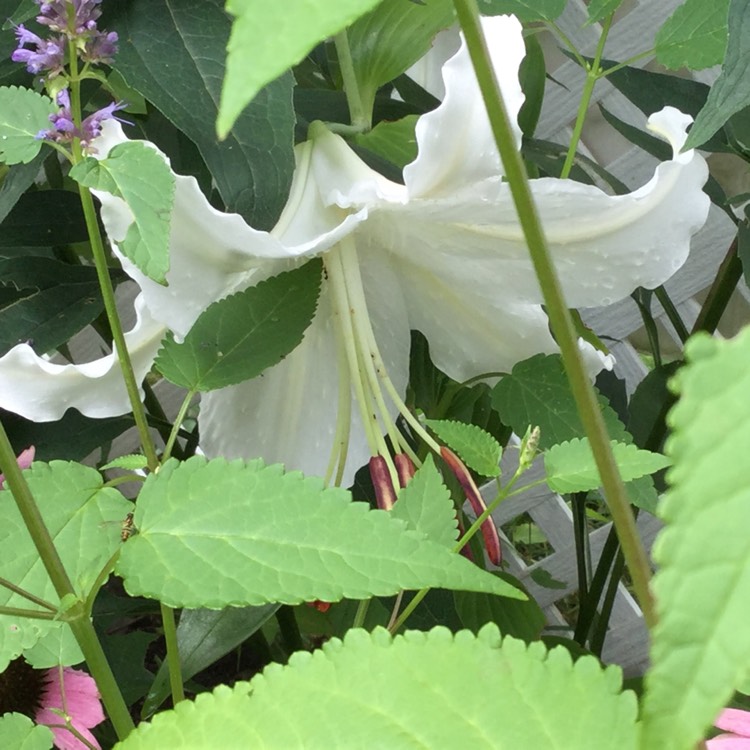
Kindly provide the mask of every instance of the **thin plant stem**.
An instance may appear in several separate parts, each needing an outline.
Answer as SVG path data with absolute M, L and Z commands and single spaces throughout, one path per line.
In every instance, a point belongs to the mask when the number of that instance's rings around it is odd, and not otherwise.
M 195 391 L 191 390 L 187 394 L 183 400 L 177 415 L 174 421 L 172 429 L 166 442 L 161 462 L 165 462 L 169 459 L 177 437 L 188 410 L 195 395 Z
M 636 290 L 631 296 L 638 307 L 647 336 L 656 368 L 661 368 L 663 364 L 661 353 L 659 335 L 657 326 L 650 309 L 650 292 L 642 290 Z
M 656 288 L 654 292 L 657 299 L 661 304 L 668 318 L 675 330 L 682 344 L 685 344 L 690 334 L 674 304 L 663 285 Z
M 558 24 L 551 20 L 548 24 L 550 28 L 554 31 L 559 38 L 568 48 L 571 53 L 575 58 L 581 67 L 586 68 L 586 61 L 570 38 L 562 29 Z
M 57 614 L 51 612 L 20 608 L 0 606 L 0 615 L 23 618 L 46 620 L 54 620 L 57 618 Z
M 584 598 L 588 595 L 589 579 L 589 575 L 588 558 L 586 552 L 586 544 L 588 540 L 587 528 L 585 512 L 585 493 L 574 493 L 571 499 L 572 504 L 574 539 L 576 559 L 578 590 L 580 598 Z
M 149 431 L 144 408 L 116 306 L 114 291 L 109 272 L 107 259 L 98 225 L 93 198 L 89 189 L 79 183 L 79 194 L 106 314 L 113 336 L 113 344 L 120 366 L 125 386 L 128 394 L 140 441 L 150 469 L 154 471 L 159 463 L 155 447 Z M 71 110 L 76 127 L 81 127 L 81 103 L 77 53 L 73 42 L 69 42 Z M 72 141 L 73 164 L 78 164 L 84 158 L 79 138 Z
M 392 628 L 397 619 L 400 607 L 403 599 L 404 591 L 400 590 L 396 598 L 392 611 L 391 615 L 387 624 L 388 629 Z
M 705 331 L 712 334 L 716 331 L 719 322 L 742 275 L 742 264 L 738 256 L 738 249 L 739 239 L 736 235 L 723 260 L 694 325 L 692 332 Z
M 605 44 L 614 15 L 610 14 L 602 26 L 602 30 L 593 61 L 590 65 L 585 65 L 587 73 L 572 134 L 566 158 L 559 177 L 563 179 L 568 177 L 573 166 L 584 123 L 590 104 L 596 82 L 601 76 L 601 61 Z
M 8 589 L 18 595 L 48 610 L 53 613 L 57 613 L 58 609 L 56 606 L 14 584 L 10 581 L 0 576 L 0 586 Z
M 176 629 L 174 610 L 160 601 L 160 610 L 166 645 L 166 654 L 172 699 L 175 705 L 185 699 L 183 684 L 182 671 Z
M 343 81 L 343 86 L 346 97 L 350 115 L 351 123 L 355 131 L 360 132 L 371 129 L 371 119 L 365 109 L 361 96 L 359 85 L 354 68 L 353 60 L 346 29 L 333 37 L 337 53 L 339 65 Z
M 637 54 L 605 70 L 601 71 L 600 78 L 604 78 L 614 72 L 618 71 L 623 68 L 627 67 L 640 60 L 653 56 L 655 52 L 653 48 Z
M 652 629 L 656 621 L 654 603 L 649 587 L 651 572 L 648 558 L 637 531 L 627 493 L 614 458 L 599 406 L 577 345 L 576 335 L 547 246 L 533 200 L 521 156 L 516 149 L 511 127 L 482 32 L 476 0 L 453 0 L 487 109 L 495 139 L 544 299 L 553 332 L 560 348 L 565 368 L 587 436 L 590 441 L 607 499 L 633 582 L 634 590 L 642 608 L 647 626 Z
M 370 599 L 365 599 L 359 601 L 353 622 L 352 628 L 359 628 L 363 627 L 369 607 Z
M 624 559 L 621 551 L 618 550 L 602 605 L 601 613 L 596 622 L 594 630 L 590 642 L 590 649 L 593 654 L 600 657 L 602 652 L 608 628 L 610 618 L 620 580 L 622 576 L 624 568 Z
M 134 725 L 115 679 L 83 602 L 79 600 L 27 483 L 16 461 L 15 455 L 2 422 L 0 420 L 0 465 L 24 523 L 60 600 L 77 600 L 66 613 L 66 619 L 81 650 L 91 673 L 95 680 L 106 709 L 119 739 L 123 739 L 134 729 Z
M 295 615 L 294 608 L 288 605 L 282 605 L 276 612 L 276 617 L 282 637 L 289 653 L 304 650 L 304 644 L 300 630 Z

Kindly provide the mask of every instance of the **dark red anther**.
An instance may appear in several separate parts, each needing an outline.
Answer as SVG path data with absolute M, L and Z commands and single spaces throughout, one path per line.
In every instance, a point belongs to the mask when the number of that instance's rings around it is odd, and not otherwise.
M 458 480 L 474 512 L 478 518 L 486 509 L 486 505 L 469 471 L 458 456 L 447 447 L 441 446 L 441 456 Z M 498 533 L 492 518 L 488 517 L 481 525 L 481 530 L 489 559 L 495 565 L 500 565 L 502 560 L 501 546 Z
M 318 600 L 313 600 L 315 601 L 306 602 L 306 606 L 313 608 L 322 613 L 326 613 L 331 607 L 331 603 Z
M 415 474 L 415 467 L 408 455 L 401 453 L 394 456 L 394 461 L 399 480 L 400 487 L 402 488 L 406 487 Z
M 391 478 L 387 463 L 383 457 L 378 455 L 370 458 L 369 465 L 369 469 L 375 493 L 378 508 L 384 510 L 390 510 L 393 506 L 396 500 L 396 495 Z

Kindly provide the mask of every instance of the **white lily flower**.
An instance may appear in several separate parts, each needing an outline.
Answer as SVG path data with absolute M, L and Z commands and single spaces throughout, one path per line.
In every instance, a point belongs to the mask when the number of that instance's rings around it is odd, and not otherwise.
M 317 312 L 299 348 L 257 379 L 203 395 L 200 414 L 201 446 L 208 456 L 261 457 L 310 474 L 324 475 L 331 455 L 339 460 L 339 481 L 347 485 L 358 467 L 380 449 L 383 432 L 400 410 L 408 375 L 410 329 L 418 329 L 428 338 L 434 363 L 458 382 L 491 371 L 509 371 L 515 363 L 540 352 L 556 352 L 537 282 L 489 126 L 467 50 L 463 44 L 443 67 L 444 100 L 437 109 L 421 117 L 416 128 L 419 156 L 404 170 L 405 185 L 390 182 L 368 167 L 341 138 L 321 126 L 312 128 L 312 139 L 299 146 L 290 200 L 272 233 L 253 230 L 238 216 L 218 213 L 206 201 L 192 178 L 177 177 L 176 200 L 171 229 L 169 287 L 154 284 L 123 258 L 123 267 L 142 289 L 137 308 L 157 322 L 129 332 L 134 351 L 148 351 L 137 374 L 144 375 L 160 335 L 168 326 L 180 338 L 210 303 L 313 256 L 323 256 L 326 273 Z M 604 306 L 623 298 L 639 286 L 654 288 L 668 279 L 686 260 L 691 236 L 704 224 L 710 203 L 702 188 L 708 174 L 704 159 L 694 151 L 679 154 L 690 118 L 671 107 L 651 116 L 648 126 L 671 143 L 674 158 L 659 165 L 648 184 L 627 196 L 610 196 L 593 186 L 549 178 L 532 181 L 533 193 L 569 306 Z M 69 405 L 95 417 L 129 410 L 120 390 L 73 365 L 53 372 L 23 345 L 0 359 L 0 406 L 37 420 L 58 419 Z M 484 18 L 484 28 L 507 106 L 514 121 L 523 100 L 517 74 L 524 51 L 520 23 L 513 17 Z M 102 193 L 102 217 L 111 241 L 122 239 L 132 218 L 124 201 Z M 96 147 L 103 156 L 124 138 L 119 123 L 109 121 Z

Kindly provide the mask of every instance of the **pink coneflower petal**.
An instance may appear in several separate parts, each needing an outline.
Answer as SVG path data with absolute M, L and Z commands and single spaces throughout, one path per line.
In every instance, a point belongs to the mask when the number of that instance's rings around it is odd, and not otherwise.
M 30 447 L 22 451 L 17 458 L 18 467 L 23 470 L 29 468 L 34 459 L 35 453 L 35 446 L 30 446 Z M 0 489 L 4 489 L 4 475 L 0 472 Z
M 750 738 L 729 734 L 723 734 L 707 741 L 706 746 L 707 750 L 750 750 Z
M 743 737 L 750 738 L 750 712 L 738 709 L 733 709 L 729 708 L 723 710 L 717 719 L 713 724 L 718 728 L 739 735 Z
M 64 718 L 57 712 L 65 710 L 70 718 L 72 726 L 95 748 L 100 748 L 99 744 L 89 730 L 103 721 L 105 717 L 102 709 L 96 684 L 92 677 L 84 672 L 66 667 L 62 669 L 63 684 L 61 689 L 60 680 L 60 668 L 48 669 L 46 686 L 41 698 L 41 707 L 35 715 L 35 722 L 51 727 L 55 740 L 55 746 L 61 750 L 88 750 L 90 749 L 64 726 Z

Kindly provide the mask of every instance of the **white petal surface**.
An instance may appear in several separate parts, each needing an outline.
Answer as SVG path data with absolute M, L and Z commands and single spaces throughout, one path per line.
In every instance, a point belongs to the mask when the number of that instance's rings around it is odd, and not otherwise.
M 410 68 L 405 72 L 409 77 L 428 92 L 441 101 L 445 95 L 445 85 L 443 79 L 443 67 L 446 62 L 457 53 L 461 45 L 462 41 L 458 25 L 444 30 L 436 35 L 428 52 Z
M 23 344 L 15 347 L 0 359 L 0 407 L 35 421 L 53 421 L 62 418 L 68 408 L 75 408 L 87 417 L 100 418 L 124 414 L 131 410 L 120 367 L 115 355 L 111 354 L 94 361 L 79 365 L 66 365 L 54 364 L 36 355 L 30 346 Z M 135 301 L 137 321 L 132 330 L 124 334 L 137 379 L 140 383 L 150 369 L 166 330 L 164 326 L 152 319 L 141 295 Z
M 441 197 L 472 190 L 475 184 L 501 174 L 501 163 L 494 141 L 486 111 L 464 39 L 459 50 L 443 67 L 445 96 L 440 106 L 420 118 L 415 129 L 419 150 L 418 158 L 404 169 L 404 176 L 410 197 Z M 517 116 L 524 99 L 518 79 L 518 70 L 525 53 L 521 23 L 513 16 L 483 17 L 482 26 L 508 114 L 514 126 L 517 147 L 521 147 L 521 131 L 517 124 Z

